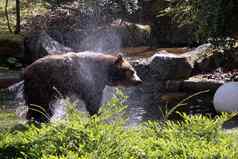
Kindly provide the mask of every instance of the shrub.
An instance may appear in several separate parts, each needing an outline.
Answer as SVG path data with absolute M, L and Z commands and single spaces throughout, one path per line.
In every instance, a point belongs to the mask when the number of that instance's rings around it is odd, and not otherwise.
M 237 131 L 230 133 L 224 132 L 221 128 L 221 123 L 227 118 L 226 114 L 213 120 L 203 116 L 188 116 L 183 113 L 184 121 L 180 122 L 166 121 L 162 123 L 155 121 L 148 121 L 136 127 L 125 127 L 126 122 L 123 103 L 121 99 L 125 99 L 122 94 L 110 100 L 101 111 L 101 115 L 89 118 L 83 114 L 76 111 L 72 105 L 69 106 L 68 111 L 70 114 L 63 120 L 56 123 L 46 124 L 42 124 L 40 128 L 33 125 L 26 126 L 25 131 L 14 130 L 5 132 L 0 134 L 0 159 L 19 158 L 41 158 L 45 159 L 84 158 L 108 158 L 112 159 L 127 158 L 200 158 L 234 158 L 238 155 L 237 146 L 237 140 L 235 140 L 238 136 Z
M 159 16 L 164 16 L 166 15 L 171 17 L 173 22 L 175 22 L 181 26 L 187 24 L 193 24 L 195 31 L 194 33 L 198 42 L 206 42 L 208 38 L 220 39 L 224 37 L 231 36 L 236 29 L 233 29 L 236 24 L 237 26 L 238 17 L 235 13 L 235 10 L 237 10 L 237 3 L 233 0 L 211 0 L 207 1 L 199 0 L 177 0 L 171 2 L 167 8 L 159 12 Z

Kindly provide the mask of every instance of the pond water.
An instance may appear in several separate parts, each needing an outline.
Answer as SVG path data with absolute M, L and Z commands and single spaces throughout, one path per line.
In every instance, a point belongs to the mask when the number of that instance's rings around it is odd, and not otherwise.
M 148 105 L 149 101 L 152 101 L 147 96 L 143 96 L 143 89 L 141 88 L 127 88 L 122 90 L 124 93 L 128 98 L 125 102 L 126 105 L 128 105 L 126 112 L 128 117 L 128 125 L 133 126 L 137 125 L 143 121 L 148 120 L 156 120 L 161 118 L 161 113 L 159 108 L 152 105 L 149 108 Z M 0 94 L 1 100 L 0 98 L 0 103 L 1 109 L 15 111 L 17 115 L 21 118 L 24 118 L 24 116 L 27 110 L 27 106 L 26 108 L 24 103 L 22 86 L 20 86 L 21 82 L 11 87 L 17 87 L 9 91 L 1 91 Z M 64 116 L 65 114 L 65 108 L 64 110 L 65 103 L 60 100 L 53 104 L 53 107 L 58 109 L 55 109 L 55 113 L 52 119 L 53 121 L 58 119 Z M 115 95 L 116 89 L 116 88 L 106 86 L 103 93 L 102 104 L 107 102 L 108 101 Z M 72 96 L 72 100 L 77 103 L 78 109 L 82 112 L 86 112 L 85 106 L 84 103 L 79 100 L 78 101 L 76 96 Z

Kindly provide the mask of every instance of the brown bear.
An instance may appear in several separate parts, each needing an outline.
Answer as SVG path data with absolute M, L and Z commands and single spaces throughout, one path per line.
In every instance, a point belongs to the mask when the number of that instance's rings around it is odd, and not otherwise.
M 64 98 L 74 94 L 86 103 L 86 108 L 90 115 L 93 115 L 97 113 L 99 109 L 103 90 L 106 85 L 113 86 L 136 86 L 142 82 L 131 65 L 120 55 L 115 56 L 107 54 L 87 52 L 82 52 L 80 53 L 69 53 L 58 55 L 50 55 L 39 59 L 27 67 L 24 71 L 24 97 L 29 109 L 26 117 L 28 120 L 32 119 L 39 122 L 48 122 L 50 117 L 53 115 L 49 105 L 51 101 L 57 100 L 59 98 Z

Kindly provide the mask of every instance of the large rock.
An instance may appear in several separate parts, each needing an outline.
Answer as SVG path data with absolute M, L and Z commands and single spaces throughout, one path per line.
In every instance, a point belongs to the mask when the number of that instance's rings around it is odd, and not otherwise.
M 216 69 L 232 63 L 235 65 L 236 58 L 236 54 L 235 50 L 232 51 L 219 49 L 215 49 L 213 45 L 208 43 L 209 44 L 204 44 L 190 51 L 184 53 L 180 48 L 179 52 L 168 52 L 165 50 L 172 51 L 179 51 L 176 49 L 168 49 L 164 48 L 164 50 L 158 49 L 156 50 L 162 50 L 157 52 L 154 50 L 150 51 L 148 54 L 153 56 L 149 58 L 148 57 L 135 60 L 133 62 L 136 68 L 138 68 L 137 71 L 142 73 L 142 76 L 147 77 L 151 79 L 162 80 L 177 80 L 186 79 L 192 75 L 202 73 L 214 71 Z M 188 48 L 184 50 L 189 50 Z
M 213 80 L 211 79 L 199 78 L 199 76 L 194 76 L 192 77 L 191 77 L 187 80 L 182 81 L 180 88 L 180 91 L 185 91 L 191 93 L 196 93 L 200 91 L 205 91 L 207 90 L 212 93 L 216 93 L 214 92 L 225 82 L 223 81 Z
M 219 49 L 215 49 L 213 45 L 209 43 L 207 44 L 205 44 L 201 45 L 193 50 L 189 52 L 180 55 L 186 57 L 193 68 L 193 72 L 198 73 L 200 73 L 212 71 L 221 66 L 224 65 L 224 60 L 225 62 L 226 56 L 224 50 Z
M 68 52 L 73 51 L 72 49 L 64 46 L 57 41 L 55 40 L 51 37 L 45 32 L 40 32 L 42 33 L 33 33 L 27 37 L 26 36 L 25 42 L 25 46 L 26 50 L 25 57 L 26 63 L 31 63 L 36 60 L 47 55 L 54 54 L 60 54 Z
M 115 21 L 109 26 L 97 29 L 96 30 L 92 32 L 80 42 L 80 47 L 82 50 L 103 51 L 113 51 L 118 50 L 123 47 L 134 47 L 139 46 L 148 45 L 152 42 L 151 35 L 151 29 L 149 25 L 144 25 L 136 24 L 124 21 L 116 20 L 118 21 Z
M 144 80 L 153 81 L 177 80 L 180 80 L 189 78 L 192 72 L 192 68 L 190 64 L 185 57 L 173 54 L 161 52 L 157 52 L 157 53 L 152 56 L 152 57 L 144 59 L 140 59 L 131 61 L 132 65 L 134 66 L 137 71 L 139 76 Z
M 150 79 L 162 81 L 163 80 L 183 80 L 187 79 L 194 74 L 202 73 L 212 71 L 219 67 L 222 67 L 230 56 L 223 50 L 218 49 L 214 49 L 213 45 L 209 44 L 204 44 L 190 51 L 183 53 L 183 50 L 179 50 L 179 53 L 170 53 L 164 50 L 159 51 L 151 50 L 148 54 L 154 56 L 147 58 L 140 57 L 139 59 L 133 58 L 134 60 L 132 62 L 142 79 Z M 171 50 L 172 49 L 166 49 Z M 184 49 L 187 50 L 189 49 Z
M 30 63 L 39 58 L 49 54 L 62 53 L 73 51 L 75 52 L 79 52 L 88 50 L 92 51 L 107 52 L 119 51 L 123 47 L 132 47 L 146 45 L 150 45 L 152 40 L 151 35 L 151 30 L 149 25 L 144 25 L 136 24 L 124 21 L 116 20 L 109 25 L 100 27 L 97 27 L 93 29 L 87 29 L 79 31 L 67 31 L 63 32 L 57 29 L 53 30 L 46 30 L 46 31 L 30 33 L 25 39 L 26 55 L 25 57 L 29 64 Z
M 161 80 L 173 80 L 186 79 L 191 75 L 192 69 L 191 65 L 190 65 L 185 57 L 179 56 L 172 54 L 167 53 L 165 54 L 156 54 L 151 57 L 150 62 L 150 73 L 152 74 L 152 78 L 154 79 Z

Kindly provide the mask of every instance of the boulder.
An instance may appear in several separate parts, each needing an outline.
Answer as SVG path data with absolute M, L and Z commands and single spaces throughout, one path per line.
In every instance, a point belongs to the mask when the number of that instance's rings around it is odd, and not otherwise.
M 176 54 L 164 53 L 158 53 L 154 55 L 147 61 L 149 62 L 150 78 L 158 80 L 173 80 L 186 79 L 190 77 L 192 70 L 192 68 L 185 57 L 174 55 Z
M 52 54 L 60 54 L 73 51 L 72 50 L 72 49 L 65 46 L 61 44 L 57 41 L 55 40 L 51 37 L 45 32 L 40 32 L 42 33 L 33 33 L 25 38 L 25 49 L 26 47 L 25 59 L 26 63 L 31 63 L 36 60 L 44 56 Z
M 30 34 L 25 38 L 26 56 L 25 57 L 28 64 L 34 61 L 39 58 L 49 54 L 61 53 L 70 52 L 80 52 L 88 50 L 102 52 L 110 52 L 119 51 L 123 47 L 133 47 L 137 46 L 150 45 L 152 40 L 151 35 L 151 29 L 149 25 L 141 25 L 119 20 L 117 20 L 108 25 L 100 27 L 96 27 L 92 29 L 76 30 L 72 31 L 63 31 L 55 29 L 50 29 L 45 31 L 28 33 Z
M 130 61 L 130 64 L 134 67 L 136 71 L 138 76 L 144 81 L 148 81 L 146 80 L 150 81 L 150 70 L 149 66 L 150 62 L 149 64 L 148 60 L 140 58 L 136 59 L 132 59 L 132 61 L 130 58 L 126 58 Z
M 186 57 L 193 69 L 193 73 L 202 73 L 212 71 L 221 66 L 224 65 L 224 62 L 226 58 L 226 56 L 224 56 L 224 50 L 219 49 L 215 49 L 213 45 L 209 43 L 208 44 L 204 44 L 199 46 L 193 50 L 186 53 L 180 55 Z
M 150 45 L 151 43 L 151 29 L 149 25 L 141 25 L 119 20 L 115 20 L 110 26 L 103 27 L 91 32 L 91 33 L 80 42 L 80 46 L 79 48 L 83 50 L 88 50 L 104 52 L 113 51 L 118 50 L 123 47 L 133 47 L 146 45 Z
M 48 35 L 54 39 L 56 41 L 68 48 L 70 48 L 76 52 L 86 51 L 85 50 L 85 49 L 80 46 L 81 41 L 85 38 L 89 36 L 92 31 L 77 29 L 79 30 L 70 30 L 66 31 L 58 30 L 58 28 L 52 28 L 54 29 L 47 30 Z
M 128 55 L 139 74 L 142 79 L 151 79 L 159 81 L 166 80 L 185 80 L 192 76 L 192 75 L 211 71 L 215 70 L 215 69 L 224 65 L 227 58 L 224 54 L 224 50 L 214 49 L 213 45 L 209 44 L 204 44 L 190 51 L 183 53 L 190 49 L 165 49 L 167 48 L 161 49 L 150 49 L 146 50 L 146 48 L 137 49 L 137 51 L 142 49 L 143 53 L 139 52 L 135 53 L 130 49 L 126 48 L 125 51 L 130 51 L 125 55 Z M 134 54 L 138 54 L 139 58 L 136 59 Z M 167 52 L 166 50 L 174 52 Z
M 180 89 L 181 91 L 185 91 L 191 93 L 196 93 L 202 91 L 206 91 L 207 89 L 210 93 L 214 94 L 217 89 L 225 82 L 223 81 L 221 81 L 209 79 L 200 78 L 197 76 L 193 76 L 195 77 L 191 77 L 187 80 L 182 81 L 181 86 L 180 84 Z
M 143 80 L 154 81 L 160 81 L 160 82 L 168 80 L 178 80 L 187 79 L 191 76 L 192 70 L 192 65 L 188 62 L 186 57 L 181 56 L 163 51 L 157 51 L 153 56 L 145 58 L 137 58 L 135 61 L 135 58 L 128 58 L 131 59 L 131 63 L 135 68 L 138 74 Z

